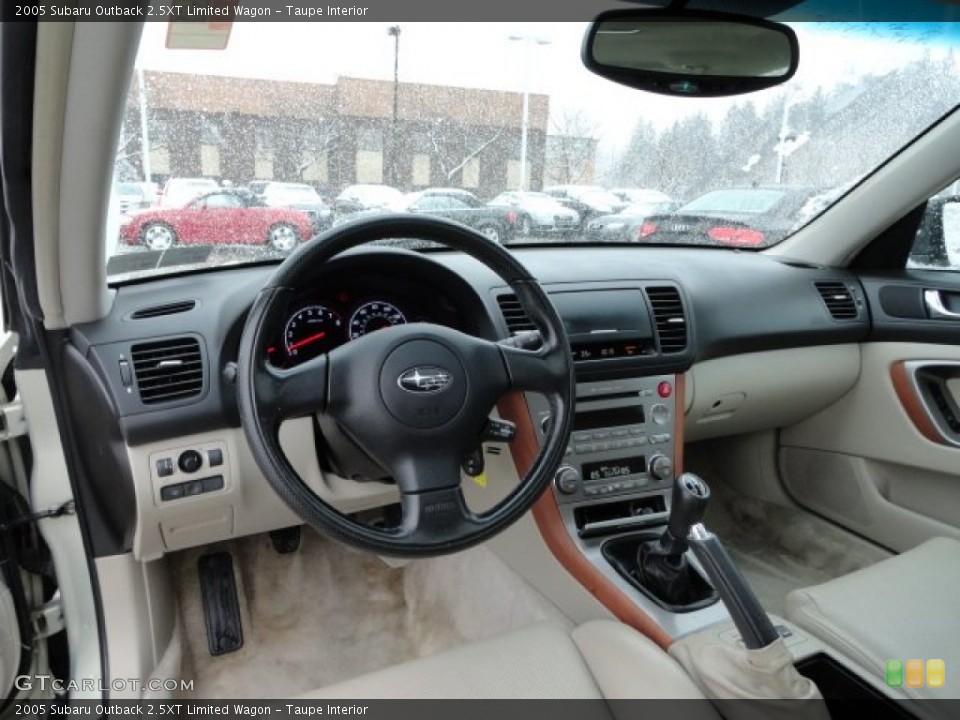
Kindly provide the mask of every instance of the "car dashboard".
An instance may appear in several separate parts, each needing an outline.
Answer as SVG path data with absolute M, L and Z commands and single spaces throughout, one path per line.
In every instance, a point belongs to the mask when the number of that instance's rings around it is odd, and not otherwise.
M 857 278 L 846 271 L 787 263 L 764 255 L 706 248 L 570 246 L 512 249 L 549 294 L 568 328 L 576 375 L 578 419 L 565 466 L 576 471 L 575 492 L 554 489 L 563 507 L 586 524 L 604 523 L 586 506 L 635 494 L 657 495 L 671 465 L 681 467 L 683 442 L 786 426 L 833 402 L 854 384 L 858 371 L 858 345 L 871 331 L 864 290 Z M 112 313 L 101 321 L 72 328 L 63 366 L 88 393 L 70 406 L 84 408 L 84 418 L 75 418 L 88 477 L 82 489 L 105 518 L 93 542 L 97 554 L 130 551 L 144 560 L 180 549 L 298 523 L 262 476 L 243 437 L 236 400 L 236 365 L 246 313 L 274 270 L 272 265 L 256 265 L 143 280 L 117 287 Z M 296 289 L 268 349 L 268 363 L 287 368 L 370 332 L 400 324 L 428 321 L 494 341 L 533 327 L 507 284 L 479 262 L 460 253 L 441 251 L 421 253 L 386 247 L 364 247 L 334 258 Z M 316 417 L 285 422 L 280 443 L 305 483 L 343 512 L 357 512 L 397 502 L 392 484 L 351 482 L 324 462 L 322 425 Z M 549 420 L 536 397 L 528 397 L 527 415 L 537 430 Z M 852 311 L 838 317 L 829 303 L 842 294 Z M 172 353 L 181 364 L 162 362 Z M 501 449 L 494 463 L 510 456 Z

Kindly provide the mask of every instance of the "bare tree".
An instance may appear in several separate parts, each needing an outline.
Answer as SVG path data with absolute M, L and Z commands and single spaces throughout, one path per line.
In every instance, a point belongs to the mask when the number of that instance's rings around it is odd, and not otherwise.
M 431 157 L 436 160 L 448 184 L 471 160 L 478 157 L 499 139 L 503 132 L 503 127 L 480 134 L 471 133 L 472 129 L 462 125 L 456 125 L 443 118 L 435 118 L 426 128 Z M 467 137 L 468 133 L 474 134 L 472 138 Z
M 548 148 L 547 169 L 549 184 L 578 184 L 590 180 L 595 165 L 599 126 L 583 110 L 570 110 L 562 111 L 551 123 L 551 133 L 547 139 Z

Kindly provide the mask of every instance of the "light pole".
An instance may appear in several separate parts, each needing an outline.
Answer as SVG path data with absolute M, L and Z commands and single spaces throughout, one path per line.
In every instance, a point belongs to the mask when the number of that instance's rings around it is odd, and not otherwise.
M 521 139 L 520 164 L 520 191 L 526 190 L 527 172 L 527 153 L 529 118 L 529 73 L 530 57 L 529 48 L 535 45 L 545 46 L 552 42 L 549 38 L 527 35 L 509 35 L 509 40 L 524 43 L 524 72 Z
M 142 67 L 137 67 L 139 109 L 140 119 L 141 141 L 141 164 L 145 182 L 151 182 L 151 166 L 150 159 L 147 105 L 145 89 L 144 73 Z
M 390 147 L 389 168 L 390 184 L 395 187 L 397 176 L 396 168 L 398 107 L 399 81 L 399 44 L 401 29 L 399 24 L 387 27 L 387 35 L 394 37 L 394 58 L 392 123 L 390 137 Z

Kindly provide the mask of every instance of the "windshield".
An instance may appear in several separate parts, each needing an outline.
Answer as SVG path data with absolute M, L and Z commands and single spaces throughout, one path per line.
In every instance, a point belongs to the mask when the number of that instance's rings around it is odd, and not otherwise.
M 496 239 L 506 245 L 615 241 L 587 232 L 593 219 L 642 203 L 640 215 L 652 211 L 651 201 L 670 201 L 669 211 L 736 221 L 737 238 L 756 238 L 755 250 L 776 244 L 825 212 L 851 188 L 956 106 L 960 92 L 960 76 L 950 23 L 795 23 L 802 55 L 796 77 L 782 86 L 733 98 L 677 98 L 642 93 L 588 73 L 579 58 L 585 23 L 401 23 L 234 23 L 226 50 L 169 49 L 166 23 L 146 23 L 125 110 L 115 166 L 115 193 L 133 194 L 131 183 L 154 182 L 159 190 L 135 206 L 120 203 L 119 233 L 107 237 L 108 273 L 112 279 L 283 257 L 270 235 L 276 227 L 292 228 L 300 242 L 349 219 L 389 208 L 449 217 L 478 228 L 495 212 L 503 230 Z M 642 242 L 731 246 L 729 226 L 698 222 L 651 222 Z M 265 204 L 241 203 L 193 218 L 179 214 L 196 197 L 232 187 L 263 193 Z M 479 201 L 430 200 L 411 207 L 408 193 L 470 191 Z M 328 210 L 295 206 L 318 198 L 329 198 Z

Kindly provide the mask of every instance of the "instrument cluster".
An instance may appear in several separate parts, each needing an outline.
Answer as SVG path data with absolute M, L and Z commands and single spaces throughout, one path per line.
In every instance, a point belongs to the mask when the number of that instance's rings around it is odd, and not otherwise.
M 427 322 L 459 327 L 459 320 L 456 308 L 447 298 L 418 285 L 397 280 L 372 277 L 337 283 L 335 287 L 305 290 L 299 293 L 291 304 L 283 327 L 279 328 L 274 342 L 267 350 L 271 364 L 281 367 L 292 367 L 332 350 L 341 345 L 382 329 L 415 322 Z

